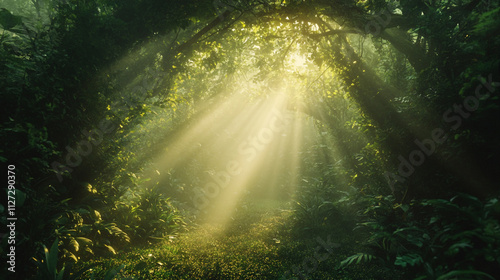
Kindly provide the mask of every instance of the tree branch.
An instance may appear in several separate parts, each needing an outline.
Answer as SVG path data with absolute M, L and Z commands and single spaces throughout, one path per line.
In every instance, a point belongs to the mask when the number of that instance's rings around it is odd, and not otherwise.
M 170 68 L 168 64 L 172 63 L 173 57 L 177 54 L 182 52 L 194 44 L 202 37 L 217 25 L 222 22 L 231 14 L 231 10 L 226 10 L 225 12 L 213 20 L 206 26 L 198 32 L 188 40 L 180 45 L 174 50 L 166 50 L 167 54 L 168 55 L 164 55 L 163 66 L 165 70 Z
M 316 33 L 312 34 L 310 33 L 306 33 L 306 35 L 307 35 L 314 38 L 315 37 L 320 37 L 333 35 L 346 34 L 365 34 L 359 30 L 355 29 L 343 29 L 345 30 L 339 29 L 335 29 L 337 30 L 331 30 L 326 32 L 320 33 Z
M 228 17 L 229 16 L 231 12 L 230 10 L 226 10 L 224 13 L 216 18 L 206 26 L 187 41 L 182 44 L 178 46 L 174 53 L 178 53 L 182 51 L 188 47 L 192 45 L 197 41 L 204 35 L 213 28 L 224 20 L 224 18 Z

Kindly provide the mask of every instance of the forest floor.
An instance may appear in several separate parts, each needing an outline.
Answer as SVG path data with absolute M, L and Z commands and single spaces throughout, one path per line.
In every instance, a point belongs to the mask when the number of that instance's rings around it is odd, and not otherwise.
M 347 257 L 364 250 L 359 241 L 363 233 L 354 233 L 351 228 L 332 227 L 325 223 L 323 228 L 307 234 L 307 230 L 296 233 L 291 207 L 288 202 L 269 200 L 249 203 L 234 214 L 230 223 L 224 225 L 211 222 L 198 225 L 190 230 L 166 241 L 141 248 L 131 248 L 111 258 L 97 259 L 82 265 L 92 265 L 97 280 L 102 278 L 105 271 L 125 265 L 117 279 L 400 279 L 399 273 L 376 263 L 359 264 L 344 268 L 338 268 L 339 263 Z M 90 271 L 85 277 L 90 278 Z

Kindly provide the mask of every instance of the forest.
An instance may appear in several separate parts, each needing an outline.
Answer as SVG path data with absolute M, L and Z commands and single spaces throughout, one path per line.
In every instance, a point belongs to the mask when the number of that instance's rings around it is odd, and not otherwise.
M 409 280 L 500 279 L 500 0 L 4 0 L 0 0 L 0 153 L 2 189 L 0 197 L 1 279 L 67 280 L 90 279 L 278 279 Z

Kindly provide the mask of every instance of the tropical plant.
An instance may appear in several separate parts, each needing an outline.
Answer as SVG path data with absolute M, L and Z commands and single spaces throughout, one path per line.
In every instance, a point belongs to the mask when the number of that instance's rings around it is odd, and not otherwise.
M 115 276 L 126 266 L 124 265 L 115 268 L 111 268 L 101 273 L 102 274 L 98 279 L 95 271 L 93 271 L 91 266 L 85 267 L 76 272 L 72 272 L 70 265 L 70 269 L 66 269 L 66 265 L 63 265 L 59 270 L 58 265 L 58 253 L 59 241 L 56 237 L 56 239 L 49 250 L 45 245 L 43 245 L 44 253 L 43 259 L 39 260 L 35 259 L 38 269 L 36 279 L 45 280 L 74 280 L 78 279 L 90 271 L 90 279 L 97 279 L 110 280 L 115 279 Z M 129 279 L 134 279 L 132 278 L 126 278 Z
M 361 227 L 369 228 L 371 235 L 367 243 L 371 248 L 374 255 L 361 253 L 349 257 L 342 262 L 342 266 L 368 261 L 375 258 L 389 265 L 399 266 L 408 271 L 408 275 L 417 276 L 418 279 L 450 279 L 454 277 L 484 277 L 491 279 L 498 277 L 498 273 L 494 268 L 500 264 L 500 226 L 498 218 L 500 206 L 497 198 L 483 202 L 472 195 L 460 194 L 449 199 L 427 199 L 415 201 L 408 205 L 402 205 L 395 203 L 391 197 L 379 197 L 372 199 L 373 204 L 364 212 L 370 216 L 371 221 L 360 223 Z M 422 271 L 427 273 L 421 276 Z
M 130 234 L 135 242 L 139 243 L 160 240 L 171 235 L 175 234 L 184 228 L 185 224 L 179 211 L 170 200 L 170 198 L 165 198 L 159 189 L 158 184 L 152 187 L 140 188 L 127 194 L 125 199 L 117 202 L 113 210 L 114 216 L 117 217 L 116 223 L 124 225 L 124 230 Z
M 59 270 L 57 266 L 58 258 L 58 244 L 60 240 L 56 239 L 51 246 L 50 250 L 43 244 L 44 255 L 44 259 L 40 260 L 34 259 L 37 263 L 38 269 L 37 279 L 63 280 L 65 268 L 64 266 Z
M 100 212 L 89 207 L 84 208 L 68 209 L 53 220 L 56 226 L 54 234 L 60 241 L 61 245 L 62 259 L 66 261 L 71 261 L 76 262 L 81 258 L 87 259 L 92 256 L 110 254 L 116 254 L 116 247 L 126 243 L 130 242 L 130 237 L 114 223 L 103 221 Z

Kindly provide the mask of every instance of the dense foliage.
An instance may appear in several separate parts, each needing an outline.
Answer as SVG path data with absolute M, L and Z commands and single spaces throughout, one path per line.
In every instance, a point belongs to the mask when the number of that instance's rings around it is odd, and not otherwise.
M 388 0 L 186 1 L 133 0 L 117 1 L 0 0 L 0 99 L 3 106 L 0 121 L 0 160 L 5 171 L 15 165 L 15 188 L 7 189 L 0 202 L 1 227 L 8 230 L 10 208 L 7 201 L 15 197 L 15 272 L 3 271 L 14 279 L 226 279 L 499 279 L 500 245 L 499 159 L 500 9 L 499 0 L 397 1 Z M 6 265 L 11 251 L 8 234 L 2 237 L 1 261 Z M 223 192 L 228 183 L 240 186 L 231 195 Z M 230 215 L 225 228 L 218 225 L 224 213 Z M 318 240 L 328 245 L 317 251 Z M 280 112 L 270 110 L 278 103 Z

